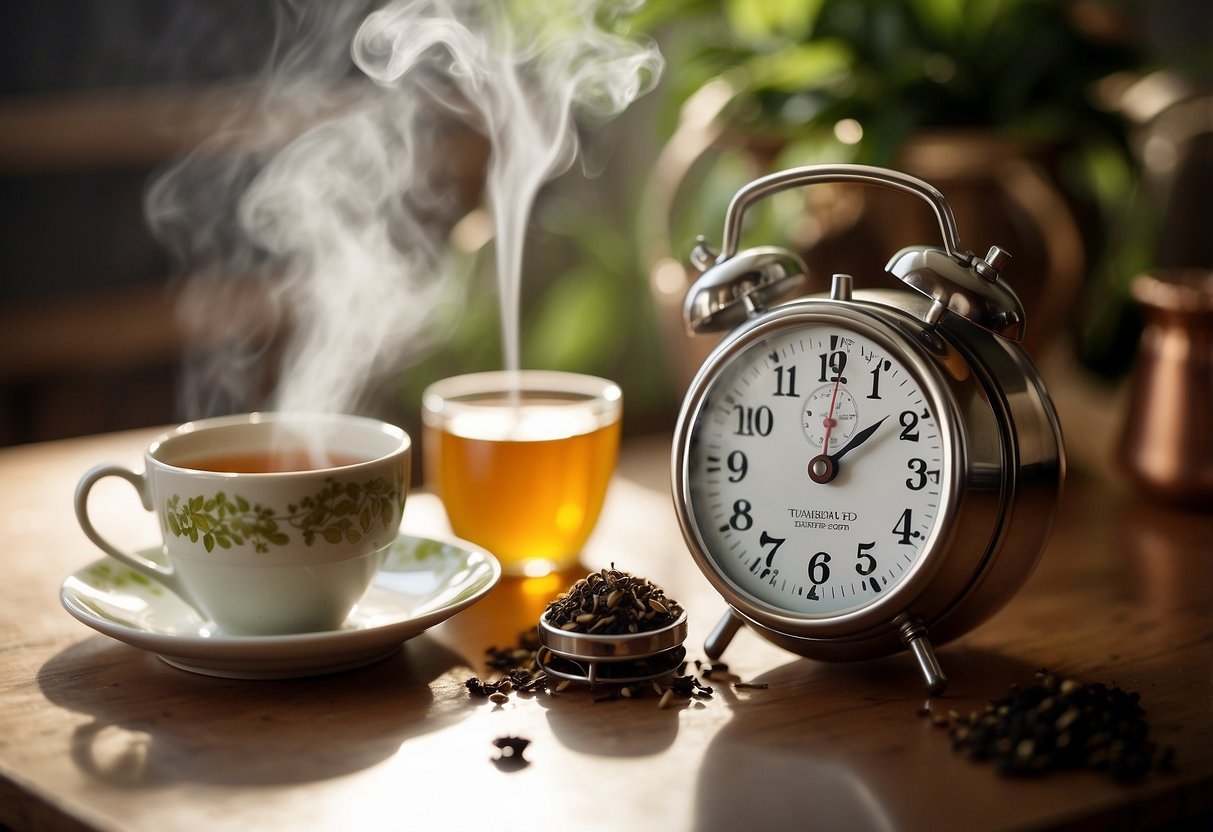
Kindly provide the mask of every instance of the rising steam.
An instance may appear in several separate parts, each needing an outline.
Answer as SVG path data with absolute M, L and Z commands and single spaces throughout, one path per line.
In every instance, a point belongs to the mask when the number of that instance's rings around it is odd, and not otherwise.
M 515 367 L 523 241 L 533 202 L 543 184 L 570 167 L 577 154 L 575 117 L 614 117 L 656 82 L 663 63 L 654 46 L 613 35 L 597 25 L 601 3 L 576 0 L 532 4 L 486 0 L 401 0 L 368 15 L 346 3 L 320 3 L 295 19 L 297 48 L 283 52 L 259 94 L 257 136 L 221 136 L 160 178 L 148 193 L 147 208 L 153 226 L 187 258 L 194 276 L 184 290 L 183 314 L 202 332 L 231 349 L 195 367 L 184 405 L 189 416 L 246 408 L 257 394 L 247 388 L 254 369 L 269 359 L 268 327 L 259 329 L 238 313 L 249 292 L 230 276 L 254 280 L 259 308 L 292 322 L 272 408 L 291 411 L 357 410 L 370 383 L 420 357 L 449 327 L 462 288 L 447 275 L 446 224 L 434 221 L 458 201 L 458 188 L 435 173 L 435 160 L 444 158 L 452 118 L 486 135 L 491 147 L 486 191 L 496 227 L 496 259 L 507 367 Z M 350 77 L 348 60 L 335 60 L 334 42 L 351 51 L 357 66 L 375 85 Z M 284 144 L 274 141 L 303 120 L 313 125 Z M 519 18 L 520 8 L 532 9 L 530 19 Z

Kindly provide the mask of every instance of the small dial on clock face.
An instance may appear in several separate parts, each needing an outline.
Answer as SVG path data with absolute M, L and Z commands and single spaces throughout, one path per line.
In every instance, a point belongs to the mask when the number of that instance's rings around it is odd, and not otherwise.
M 868 334 L 825 322 L 788 326 L 751 344 L 719 371 L 694 417 L 686 465 L 689 510 L 705 551 L 729 580 L 744 593 L 779 610 L 807 616 L 836 615 L 867 606 L 886 596 L 911 574 L 935 538 L 950 483 L 951 452 L 944 441 L 935 408 L 907 363 Z
M 802 428 L 810 446 L 834 451 L 843 445 L 855 431 L 859 417 L 859 408 L 848 388 L 838 383 L 830 382 L 819 387 L 806 398 L 802 410 Z

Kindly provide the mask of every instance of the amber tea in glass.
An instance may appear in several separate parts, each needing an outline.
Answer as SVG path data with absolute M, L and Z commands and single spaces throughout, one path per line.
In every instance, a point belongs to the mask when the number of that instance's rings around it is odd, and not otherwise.
M 470 374 L 446 379 L 431 385 L 423 395 L 425 477 L 442 502 L 454 534 L 492 551 L 507 573 L 536 576 L 573 567 L 598 519 L 618 452 L 622 399 L 619 387 L 611 381 L 579 374 L 537 371 Z

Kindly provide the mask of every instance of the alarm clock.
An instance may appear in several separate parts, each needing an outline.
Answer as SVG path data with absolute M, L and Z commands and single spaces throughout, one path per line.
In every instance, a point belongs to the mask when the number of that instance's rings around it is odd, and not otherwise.
M 684 323 L 690 333 L 727 332 L 695 375 L 684 397 L 672 442 L 672 483 L 676 514 L 691 557 L 728 605 L 728 612 L 708 637 L 704 652 L 718 660 L 742 625 L 793 653 L 820 660 L 851 661 L 911 650 L 931 693 L 942 693 L 947 681 L 933 647 L 968 632 L 1001 608 L 1028 579 L 1048 539 L 1065 477 L 1060 423 L 1040 375 L 1021 346 L 1025 309 L 1001 276 L 1011 256 L 995 245 L 981 258 L 960 247 L 954 214 L 941 192 L 926 182 L 896 171 L 857 164 L 792 168 L 755 180 L 737 192 L 728 206 L 719 254 L 700 237 L 690 256 L 698 275 L 683 304 Z M 859 290 L 850 275 L 835 274 L 828 294 L 798 297 L 808 268 L 799 254 L 773 245 L 737 251 L 744 211 L 757 200 L 780 191 L 823 182 L 891 188 L 926 201 L 940 224 L 943 247 L 913 246 L 894 254 L 885 268 L 908 288 Z

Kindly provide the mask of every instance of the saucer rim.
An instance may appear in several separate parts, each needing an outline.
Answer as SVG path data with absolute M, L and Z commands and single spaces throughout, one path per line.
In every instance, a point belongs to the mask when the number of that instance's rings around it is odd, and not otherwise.
M 327 672 L 325 666 L 357 667 L 385 657 L 406 641 L 478 602 L 500 582 L 502 573 L 499 561 L 485 549 L 458 538 L 413 534 L 401 531 L 396 538 L 420 542 L 435 542 L 460 549 L 471 558 L 478 556 L 489 569 L 489 574 L 477 588 L 467 596 L 417 615 L 359 628 L 342 628 L 303 633 L 272 635 L 214 635 L 158 633 L 103 618 L 79 601 L 69 581 L 101 564 L 121 564 L 112 557 L 104 556 L 75 570 L 65 578 L 59 589 L 60 602 L 69 614 L 93 630 L 134 647 L 156 654 L 172 666 L 198 673 L 236 678 L 282 678 L 283 674 L 309 675 Z M 294 670 L 269 670 L 264 675 L 254 668 L 257 662 L 283 665 L 297 665 Z M 246 663 L 248 668 L 232 670 Z

